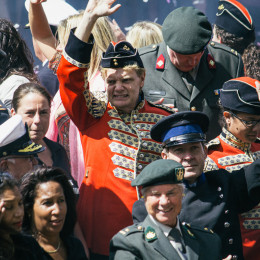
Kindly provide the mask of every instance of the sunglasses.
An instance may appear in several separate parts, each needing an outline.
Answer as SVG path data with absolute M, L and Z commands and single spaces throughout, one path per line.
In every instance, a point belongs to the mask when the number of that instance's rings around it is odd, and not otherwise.
M 249 127 L 253 127 L 260 123 L 260 120 L 251 120 L 249 121 L 241 119 L 241 118 L 234 113 L 230 111 L 230 112 L 232 115 L 233 116 L 239 120 L 245 125 L 243 126 Z

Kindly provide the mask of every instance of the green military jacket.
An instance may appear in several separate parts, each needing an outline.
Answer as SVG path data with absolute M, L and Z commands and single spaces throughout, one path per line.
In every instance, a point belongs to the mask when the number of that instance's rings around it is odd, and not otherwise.
M 138 260 L 173 260 L 181 260 L 179 255 L 168 239 L 157 225 L 153 222 L 149 216 L 147 216 L 143 223 L 132 225 L 122 230 L 111 239 L 110 246 L 110 253 L 109 260 L 129 260 L 133 259 Z M 221 260 L 221 245 L 220 238 L 215 234 L 213 232 L 206 229 L 193 228 L 186 224 L 180 224 L 181 229 L 186 251 L 187 260 Z
M 189 91 L 176 67 L 170 61 L 167 51 L 166 44 L 162 43 L 157 45 L 152 45 L 139 49 L 140 55 L 146 70 L 146 76 L 143 90 L 146 100 L 155 101 L 164 98 L 164 104 L 172 104 L 180 111 L 184 111 L 195 110 L 204 112 L 210 117 L 210 125 L 207 137 L 207 140 L 211 140 L 221 133 L 221 129 L 217 120 L 219 109 L 217 104 L 218 100 L 218 89 L 222 88 L 223 83 L 228 80 L 234 78 L 239 77 L 244 75 L 243 63 L 240 55 L 235 51 L 225 45 L 213 42 L 211 42 L 207 47 L 200 61 L 196 79 L 192 92 Z

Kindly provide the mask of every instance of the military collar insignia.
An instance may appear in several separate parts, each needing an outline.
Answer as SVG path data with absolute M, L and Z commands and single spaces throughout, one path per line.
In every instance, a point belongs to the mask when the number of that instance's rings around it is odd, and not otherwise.
M 148 226 L 145 231 L 145 237 L 146 241 L 150 242 L 155 240 L 157 239 L 157 235 L 156 234 L 155 229 L 150 226 Z
M 216 69 L 216 63 L 214 59 L 211 54 L 208 54 L 207 59 L 209 69 Z
M 211 229 L 208 229 L 207 227 L 204 227 L 204 230 L 213 234 L 215 232 Z
M 188 234 L 192 237 L 194 237 L 194 235 L 188 228 L 187 230 Z
M 227 130 L 228 129 L 223 128 L 221 134 L 220 133 L 220 138 L 225 142 L 232 146 L 233 147 L 237 148 L 245 152 L 249 151 L 251 146 L 251 144 L 250 143 L 246 143 L 239 139 Z
M 191 226 L 190 225 L 190 224 L 184 222 L 182 223 L 183 225 L 183 230 L 186 231 L 187 234 L 193 238 L 195 238 L 194 234 L 190 231 Z
M 156 69 L 163 70 L 165 66 L 165 58 L 162 53 L 157 59 L 156 64 Z

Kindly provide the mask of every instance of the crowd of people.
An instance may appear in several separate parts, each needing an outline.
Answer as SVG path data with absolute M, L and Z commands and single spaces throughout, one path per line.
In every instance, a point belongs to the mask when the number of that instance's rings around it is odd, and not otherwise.
M 23 40 L 10 21 L 0 19 L 0 259 L 72 259 L 76 260 L 167 259 L 193 260 L 200 259 L 231 259 L 260 260 L 260 51 L 255 42 L 254 19 L 243 5 L 235 0 L 219 0 L 215 25 L 211 25 L 204 13 L 193 7 L 180 7 L 168 13 L 162 25 L 148 21 L 137 21 L 125 35 L 116 21 L 108 17 L 116 12 L 120 13 L 121 4 L 114 0 L 88 0 L 85 10 L 78 11 L 62 0 L 26 0 L 25 4 L 28 14 L 35 52 L 43 63 L 42 72 L 38 74 L 34 73 L 32 55 Z

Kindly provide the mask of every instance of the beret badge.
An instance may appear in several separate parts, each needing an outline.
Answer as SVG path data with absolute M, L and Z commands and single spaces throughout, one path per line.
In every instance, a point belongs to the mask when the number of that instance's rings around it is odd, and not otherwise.
M 175 170 L 175 174 L 177 181 L 182 181 L 184 177 L 184 169 L 182 168 L 176 168 Z

